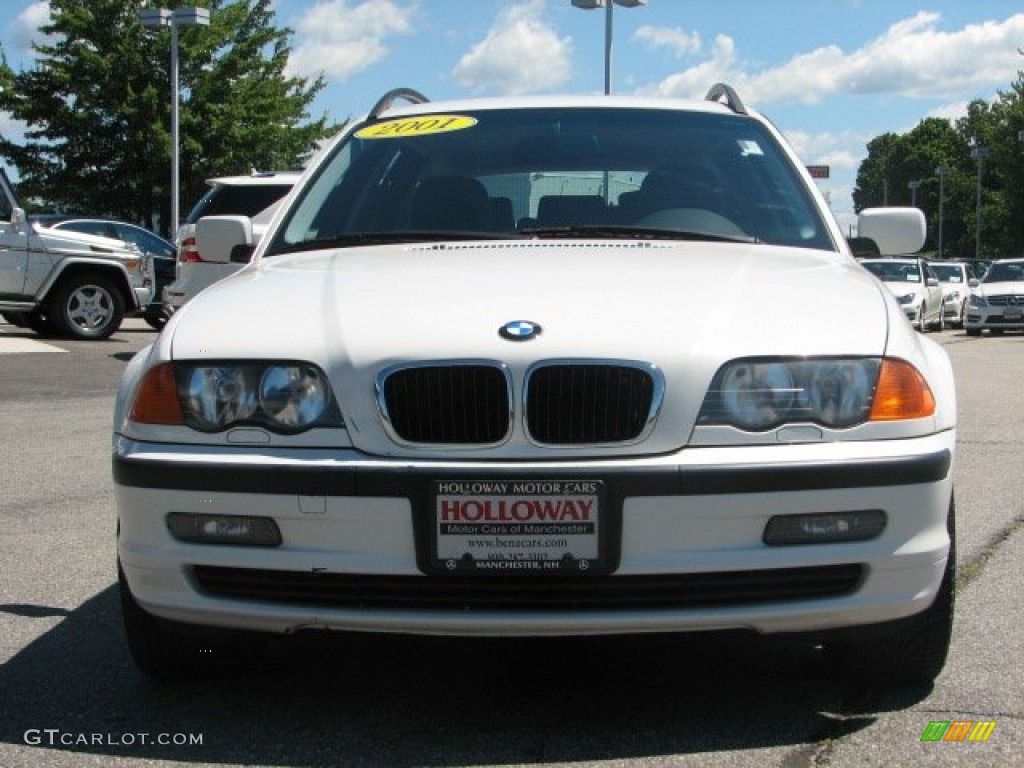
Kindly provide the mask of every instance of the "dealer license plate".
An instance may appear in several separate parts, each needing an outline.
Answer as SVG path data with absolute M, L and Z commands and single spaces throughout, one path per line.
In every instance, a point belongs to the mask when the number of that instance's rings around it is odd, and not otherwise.
M 1024 310 L 1019 307 L 1008 307 L 1004 309 L 1004 319 L 1018 321 L 1024 317 Z
M 471 481 L 436 481 L 434 488 L 434 567 L 445 572 L 465 571 L 509 575 L 520 573 L 578 573 L 601 568 L 600 532 L 604 490 L 602 482 L 589 480 L 521 480 Z

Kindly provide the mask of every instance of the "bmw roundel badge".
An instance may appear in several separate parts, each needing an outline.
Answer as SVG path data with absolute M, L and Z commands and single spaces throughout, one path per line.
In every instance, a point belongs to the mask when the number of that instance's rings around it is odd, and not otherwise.
M 543 331 L 539 324 L 529 321 L 513 321 L 505 324 L 499 330 L 499 335 L 506 340 L 515 341 L 527 341 L 537 337 Z

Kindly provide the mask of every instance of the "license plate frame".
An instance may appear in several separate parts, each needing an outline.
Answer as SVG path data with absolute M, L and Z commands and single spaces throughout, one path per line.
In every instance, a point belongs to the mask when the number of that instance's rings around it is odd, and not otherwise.
M 430 548 L 428 562 L 430 572 L 437 574 L 472 574 L 505 577 L 550 577 L 606 573 L 611 566 L 607 543 L 610 524 L 607 490 L 603 481 L 588 479 L 453 479 L 433 481 L 430 494 Z

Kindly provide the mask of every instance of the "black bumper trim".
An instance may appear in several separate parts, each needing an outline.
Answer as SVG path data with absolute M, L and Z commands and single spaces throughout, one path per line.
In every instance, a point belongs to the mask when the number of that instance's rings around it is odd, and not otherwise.
M 428 465 L 409 466 L 396 462 L 394 467 L 237 466 L 113 457 L 113 478 L 121 486 L 211 492 L 369 497 L 422 497 L 433 481 L 450 479 L 469 480 L 477 478 L 495 480 L 506 478 L 602 480 L 620 497 L 715 495 L 898 486 L 938 482 L 948 477 L 952 455 L 946 449 L 928 455 L 826 464 L 782 466 L 728 466 L 696 469 L 678 466 L 661 468 L 590 467 L 587 461 L 566 469 L 548 470 L 533 462 L 523 468 L 509 467 L 490 469 L 482 462 L 466 468 L 433 468 Z

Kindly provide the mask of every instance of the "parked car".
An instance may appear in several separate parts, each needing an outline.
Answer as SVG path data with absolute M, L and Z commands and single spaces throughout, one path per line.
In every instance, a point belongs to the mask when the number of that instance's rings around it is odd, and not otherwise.
M 153 292 L 153 262 L 133 245 L 119 240 L 38 226 L 29 222 L 4 169 L 0 168 L 0 311 L 9 323 L 43 333 L 88 340 L 106 339 L 119 328 L 125 313 L 140 311 L 150 302 Z
M 177 234 L 178 258 L 175 281 L 164 290 L 164 300 L 172 311 L 179 308 L 200 291 L 215 282 L 239 270 L 248 259 L 250 252 L 246 252 L 244 262 L 215 263 L 206 258 L 198 248 L 195 237 L 195 224 L 201 217 L 213 215 L 242 215 L 252 219 L 255 240 L 262 234 L 282 199 L 290 191 L 301 174 L 297 172 L 280 171 L 209 179 L 207 183 L 210 188 L 193 207 Z
M 148 324 L 155 329 L 162 329 L 168 315 L 162 300 L 163 288 L 175 280 L 176 250 L 173 244 L 152 232 L 137 225 L 112 219 L 59 214 L 34 214 L 29 216 L 29 220 L 39 225 L 53 229 L 74 231 L 116 239 L 133 244 L 142 252 L 152 258 L 153 278 L 152 300 L 142 309 L 142 315 Z
M 969 265 L 965 262 L 947 261 L 931 262 L 930 266 L 937 277 L 943 292 L 943 317 L 946 322 L 958 327 L 963 327 L 970 290 L 969 283 L 972 278 Z
M 320 154 L 241 270 L 211 286 L 175 313 L 153 345 L 129 362 L 116 399 L 113 441 L 120 595 L 127 642 L 138 667 L 154 677 L 218 670 L 254 637 L 229 630 L 277 633 L 323 630 L 481 636 L 577 635 L 739 629 L 800 635 L 836 663 L 883 684 L 934 679 L 947 657 L 953 611 L 955 536 L 952 469 L 956 439 L 955 389 L 950 361 L 940 345 L 914 331 L 891 292 L 856 262 L 824 198 L 780 132 L 727 86 L 716 85 L 702 101 L 597 96 L 508 98 L 432 103 L 411 90 L 388 94 Z M 915 208 L 864 210 L 860 219 L 883 255 L 917 251 L 925 239 L 924 215 Z M 243 216 L 209 216 L 196 222 L 197 246 L 204 257 L 226 263 L 235 249 L 252 246 L 252 223 Z
M 931 328 L 943 329 L 945 325 L 943 289 L 929 262 L 922 258 L 910 257 L 903 258 L 861 259 L 860 264 L 877 277 L 889 288 L 896 297 L 905 314 L 919 331 L 925 332 Z
M 1006 330 L 1024 330 L 1024 259 L 1008 259 L 994 261 L 987 270 L 983 279 L 975 283 L 970 298 L 964 327 L 968 335 L 977 336 L 986 329 L 993 334 L 1000 334 Z

